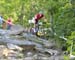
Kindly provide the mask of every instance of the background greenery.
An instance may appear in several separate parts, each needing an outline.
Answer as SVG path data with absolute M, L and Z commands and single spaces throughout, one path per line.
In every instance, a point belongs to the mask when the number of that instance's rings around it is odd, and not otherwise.
M 29 27 L 30 25 L 28 22 L 28 20 L 32 19 L 36 13 L 40 12 L 41 10 L 45 16 L 45 18 L 39 21 L 43 22 L 42 28 L 51 28 L 51 30 L 46 30 L 47 33 L 45 37 L 47 37 L 49 39 L 52 37 L 57 43 L 60 42 L 59 44 L 60 44 L 64 45 L 63 44 L 68 47 L 70 47 L 70 46 L 72 42 L 71 40 L 75 39 L 75 35 L 72 34 L 75 33 L 75 0 L 0 0 L 0 13 L 4 18 L 6 21 L 8 17 L 11 16 L 15 24 L 20 24 L 25 27 Z M 65 43 L 64 39 L 59 38 L 59 36 L 62 36 L 67 38 L 67 40 Z M 73 49 L 74 51 L 75 49 L 75 48 Z M 70 38 L 73 37 L 72 39 Z M 69 48 L 68 50 L 70 50 Z

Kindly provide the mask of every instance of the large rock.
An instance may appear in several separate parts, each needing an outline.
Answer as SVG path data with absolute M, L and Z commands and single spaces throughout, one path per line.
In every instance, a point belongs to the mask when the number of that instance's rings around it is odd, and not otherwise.
M 10 30 L 8 30 L 0 29 L 0 34 L 3 35 L 9 35 L 14 34 L 14 35 L 22 33 L 24 30 L 24 28 L 22 26 L 18 25 L 13 25 Z

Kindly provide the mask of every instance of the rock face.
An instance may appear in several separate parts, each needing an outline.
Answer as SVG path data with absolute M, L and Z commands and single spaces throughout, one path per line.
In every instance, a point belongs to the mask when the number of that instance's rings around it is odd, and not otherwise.
M 10 29 L 12 30 L 4 30 L 0 29 L 0 49 L 1 53 L 0 51 L 1 56 L 0 56 L 2 60 L 2 57 L 5 58 L 3 57 L 4 55 L 8 57 L 6 58 L 9 60 L 20 60 L 18 59 L 23 60 L 64 60 L 63 57 L 63 55 L 61 55 L 60 51 L 52 49 L 52 47 L 55 47 L 56 49 L 56 47 L 55 43 L 44 39 L 42 39 L 36 36 L 29 33 L 24 33 L 23 30 L 25 30 L 21 27 L 19 26 L 15 26 L 15 25 Z M 22 38 L 20 38 L 18 34 L 19 34 L 22 33 L 21 37 L 22 35 Z M 12 37 L 13 36 L 15 37 Z
M 0 34 L 4 35 L 2 34 L 6 35 L 4 34 L 9 35 L 14 35 L 22 33 L 24 30 L 24 28 L 18 25 L 13 25 L 15 26 L 11 26 L 13 27 L 9 30 L 0 29 Z
M 6 46 L 2 45 L 0 45 L 0 58 L 3 58 L 3 50 L 6 49 Z

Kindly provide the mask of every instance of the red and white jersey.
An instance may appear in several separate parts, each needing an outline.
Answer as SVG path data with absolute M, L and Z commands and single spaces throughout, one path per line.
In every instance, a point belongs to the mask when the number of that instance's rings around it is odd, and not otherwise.
M 35 23 L 38 23 L 38 20 L 42 18 L 44 15 L 39 13 L 37 14 L 36 14 L 34 18 L 35 18 Z
M 12 22 L 9 18 L 7 21 L 7 24 L 12 25 Z

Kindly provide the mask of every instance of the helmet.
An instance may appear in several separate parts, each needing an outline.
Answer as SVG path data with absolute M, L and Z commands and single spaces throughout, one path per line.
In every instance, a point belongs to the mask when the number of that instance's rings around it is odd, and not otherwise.
M 9 22 L 11 22 L 10 18 L 8 21 Z

